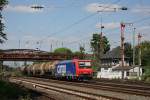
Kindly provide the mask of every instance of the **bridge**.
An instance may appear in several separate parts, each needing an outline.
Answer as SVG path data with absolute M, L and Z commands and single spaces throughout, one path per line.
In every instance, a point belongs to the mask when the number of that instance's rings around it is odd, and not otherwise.
M 70 54 L 71 55 L 66 54 L 50 53 L 45 51 L 30 49 L 9 49 L 5 50 L 0 50 L 0 61 L 42 61 L 57 60 L 63 60 L 76 58 L 80 58 L 84 56 L 84 57 L 88 57 L 92 56 L 91 54 L 81 55 L 82 54 L 78 55 Z

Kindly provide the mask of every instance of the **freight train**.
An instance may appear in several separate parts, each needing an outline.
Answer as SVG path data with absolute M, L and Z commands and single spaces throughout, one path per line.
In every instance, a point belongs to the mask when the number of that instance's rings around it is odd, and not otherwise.
M 25 67 L 23 70 L 24 73 L 30 75 L 28 76 L 44 77 L 54 78 L 59 79 L 76 80 L 92 79 L 93 73 L 92 67 L 91 64 L 91 60 L 84 60 L 75 59 L 71 60 L 58 61 L 54 61 L 39 63 L 35 64 Z

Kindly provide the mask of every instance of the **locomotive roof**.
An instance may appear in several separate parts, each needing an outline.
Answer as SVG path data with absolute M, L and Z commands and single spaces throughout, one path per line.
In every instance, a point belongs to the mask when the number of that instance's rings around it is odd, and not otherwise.
M 57 64 L 68 63 L 74 61 L 72 60 L 63 60 L 65 61 L 61 61 Z
M 73 62 L 73 60 L 64 60 L 62 61 L 61 61 L 57 64 L 69 63 L 69 62 Z M 88 60 L 82 60 L 85 61 L 90 61 Z M 81 60 L 77 59 L 79 60 L 77 61 L 83 61 Z

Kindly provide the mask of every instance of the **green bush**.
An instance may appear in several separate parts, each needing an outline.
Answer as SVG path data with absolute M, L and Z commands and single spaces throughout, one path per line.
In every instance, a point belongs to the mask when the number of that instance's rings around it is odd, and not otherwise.
M 23 89 L 22 89 L 15 84 L 9 83 L 10 82 L 0 81 L 0 100 L 19 100 L 20 97 L 24 98 L 25 97 L 26 98 L 27 95 L 29 95 L 27 90 Z M 24 100 L 31 100 L 31 99 L 21 99 Z
M 150 82 L 150 66 L 146 66 L 144 69 L 145 71 L 142 77 L 142 80 L 147 81 L 145 82 Z
M 145 81 L 150 83 L 150 77 L 147 77 Z

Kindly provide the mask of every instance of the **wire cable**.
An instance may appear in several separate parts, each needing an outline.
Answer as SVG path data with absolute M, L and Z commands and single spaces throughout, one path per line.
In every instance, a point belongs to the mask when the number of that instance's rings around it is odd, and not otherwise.
M 131 22 L 132 23 L 136 24 L 134 23 L 139 23 L 143 21 L 148 20 L 150 19 L 150 15 L 149 17 L 142 18 Z M 73 44 L 78 42 L 79 41 L 84 40 L 90 37 L 91 36 L 86 36 L 88 37 L 85 37 L 81 39 L 67 43 L 69 44 Z M 119 27 L 116 27 L 116 28 L 106 31 L 105 30 L 106 34 L 105 35 L 109 33 L 107 32 L 112 32 L 119 29 Z

